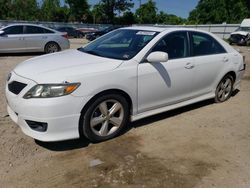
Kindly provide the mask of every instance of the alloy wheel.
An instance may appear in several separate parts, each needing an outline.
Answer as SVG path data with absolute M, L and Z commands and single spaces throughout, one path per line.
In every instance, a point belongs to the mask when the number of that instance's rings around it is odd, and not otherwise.
M 117 131 L 122 124 L 124 117 L 124 109 L 121 103 L 116 100 L 105 100 L 98 105 L 93 112 L 90 119 L 90 126 L 93 133 L 99 136 L 103 137 L 108 136 Z
M 51 44 L 48 44 L 47 49 L 47 53 L 52 53 L 60 51 L 59 50 L 57 44 L 53 43 L 49 43 Z
M 233 87 L 232 84 L 232 80 L 228 77 L 226 77 L 220 84 L 218 87 L 218 91 L 217 96 L 220 102 L 223 102 L 229 98 L 231 94 L 232 88 Z

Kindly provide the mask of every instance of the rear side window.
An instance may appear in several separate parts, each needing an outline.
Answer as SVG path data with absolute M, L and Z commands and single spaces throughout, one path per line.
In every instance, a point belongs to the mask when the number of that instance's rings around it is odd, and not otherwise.
M 23 26 L 10 26 L 12 27 L 5 28 L 4 31 L 6 35 L 12 35 L 19 34 L 23 34 Z
M 35 34 L 50 33 L 54 33 L 52 31 L 45 29 L 41 27 L 31 26 L 26 26 L 26 32 L 24 33 L 29 34 Z
M 43 28 L 45 34 L 46 33 L 55 33 L 53 31 Z
M 191 43 L 193 51 L 193 56 L 197 56 L 210 55 L 217 54 L 226 53 L 225 49 L 212 37 L 208 35 L 203 33 L 193 32 L 191 34 Z
M 162 39 L 161 39 L 153 49 L 152 51 L 154 52 L 157 51 L 162 51 L 168 53 L 169 59 L 173 59 L 184 58 L 189 56 L 189 48 L 188 41 L 187 32 L 175 32 L 173 33 L 168 34 Z

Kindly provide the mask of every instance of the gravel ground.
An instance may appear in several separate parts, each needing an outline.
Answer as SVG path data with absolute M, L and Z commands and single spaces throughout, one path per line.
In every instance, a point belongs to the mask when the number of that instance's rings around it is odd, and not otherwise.
M 241 89 L 228 101 L 222 104 L 215 104 L 210 100 L 141 120 L 131 124 L 131 129 L 121 136 L 106 142 L 93 145 L 86 140 L 73 140 L 61 142 L 47 143 L 40 142 L 24 135 L 18 127 L 7 117 L 4 89 L 7 73 L 19 63 L 38 54 L 24 54 L 14 55 L 0 55 L 0 174 L 1 187 L 111 187 L 148 187 L 189 188 L 193 187 L 246 188 L 250 187 L 250 77 L 250 70 L 247 71 L 241 85 Z M 247 56 L 247 62 L 250 66 L 250 50 L 245 47 L 240 47 L 243 54 Z M 86 41 L 73 39 L 71 47 L 76 48 Z

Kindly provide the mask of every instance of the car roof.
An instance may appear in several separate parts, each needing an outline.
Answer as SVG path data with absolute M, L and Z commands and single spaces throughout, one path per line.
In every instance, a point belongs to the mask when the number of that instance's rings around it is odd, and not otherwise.
M 168 32 L 177 31 L 191 31 L 198 32 L 196 31 L 200 32 L 210 34 L 212 33 L 206 31 L 193 28 L 189 28 L 182 26 L 184 27 L 180 26 L 171 26 L 173 27 L 167 26 L 168 27 L 160 26 L 130 26 L 132 27 L 128 27 L 120 28 L 121 29 L 126 29 L 137 30 L 150 31 L 155 32 L 159 32 L 170 31 Z
M 14 24 L 10 24 L 6 25 L 0 29 L 3 29 L 7 27 L 14 26 L 32 26 L 44 28 L 55 32 L 59 32 L 51 28 L 41 25 L 37 24 L 23 23 L 16 23 Z
M 119 29 L 124 29 L 139 30 L 143 30 L 147 31 L 160 32 L 164 31 L 168 28 L 157 27 L 153 26 L 133 26 L 131 27 L 127 27 L 121 28 Z

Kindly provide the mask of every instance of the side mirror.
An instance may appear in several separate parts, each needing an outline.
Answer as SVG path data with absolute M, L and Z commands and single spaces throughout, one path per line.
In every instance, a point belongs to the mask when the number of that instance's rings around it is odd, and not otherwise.
M 5 32 L 2 30 L 0 30 L 0 36 L 4 35 Z
M 153 52 L 148 55 L 147 60 L 148 62 L 152 63 L 167 62 L 168 60 L 168 53 L 159 51 L 155 51 L 157 52 Z

